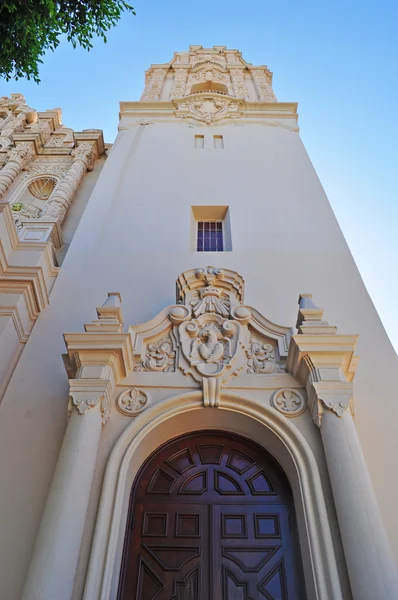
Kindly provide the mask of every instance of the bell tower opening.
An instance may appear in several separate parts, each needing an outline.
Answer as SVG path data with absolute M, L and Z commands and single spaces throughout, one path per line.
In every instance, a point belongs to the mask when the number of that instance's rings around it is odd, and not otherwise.
M 212 81 L 206 81 L 204 82 L 196 83 L 192 85 L 191 90 L 191 94 L 201 93 L 208 92 L 217 93 L 225 95 L 228 95 L 228 87 L 224 84 Z

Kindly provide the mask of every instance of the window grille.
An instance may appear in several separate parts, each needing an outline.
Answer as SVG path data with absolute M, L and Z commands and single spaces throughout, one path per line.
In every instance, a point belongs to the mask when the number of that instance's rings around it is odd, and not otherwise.
M 198 221 L 197 238 L 197 251 L 224 251 L 223 228 L 223 221 Z

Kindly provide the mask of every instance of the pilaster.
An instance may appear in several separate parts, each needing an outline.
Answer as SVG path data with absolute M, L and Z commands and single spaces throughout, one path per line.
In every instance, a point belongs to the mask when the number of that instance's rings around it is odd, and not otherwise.
M 44 209 L 41 220 L 54 219 L 60 223 L 64 220 L 70 205 L 84 176 L 85 172 L 93 169 L 96 158 L 98 158 L 95 145 L 91 142 L 81 142 L 72 152 L 74 160 L 63 179 L 58 184 L 54 190 Z
M 186 86 L 188 74 L 188 69 L 184 66 L 179 66 L 175 65 L 174 68 L 174 77 L 173 84 L 170 96 L 171 99 L 176 98 L 183 98 L 185 95 Z
M 287 364 L 288 370 L 306 387 L 309 407 L 314 423 L 320 429 L 339 525 L 354 600 L 387 600 L 398 597 L 398 579 L 395 566 L 352 415 L 353 380 L 358 359 L 354 354 L 357 339 L 357 335 L 339 335 L 336 328 L 323 321 L 323 310 L 314 305 L 310 293 L 299 296 L 298 334 L 293 336 L 290 345 Z
M 111 416 L 115 386 L 121 374 L 127 373 L 132 366 L 132 352 L 130 335 L 122 333 L 121 299 L 119 293 L 110 293 L 104 305 L 97 310 L 98 319 L 86 327 L 86 332 L 81 334 L 66 334 L 65 338 L 68 351 L 67 372 L 75 376 L 69 380 L 69 420 L 44 511 L 24 588 L 23 599 L 41 598 L 41 600 L 68 599 L 72 597 L 75 576 L 87 513 L 93 476 L 95 470 L 102 429 Z
M 276 97 L 271 86 L 270 78 L 268 74 L 266 69 L 259 67 L 257 68 L 252 68 L 251 72 L 257 93 L 259 102 L 277 102 Z
M 244 69 L 241 67 L 229 66 L 234 93 L 236 98 L 240 98 L 247 101 L 250 101 L 249 94 L 246 86 L 244 74 Z
M 0 198 L 2 197 L 19 174 L 24 169 L 32 162 L 35 156 L 33 145 L 27 142 L 22 142 L 10 151 L 7 161 L 4 166 L 0 171 Z
M 164 82 L 168 69 L 168 67 L 162 67 L 164 66 L 152 69 L 147 76 L 148 77 L 145 89 L 143 94 L 140 101 L 156 101 L 160 100 L 160 98 Z

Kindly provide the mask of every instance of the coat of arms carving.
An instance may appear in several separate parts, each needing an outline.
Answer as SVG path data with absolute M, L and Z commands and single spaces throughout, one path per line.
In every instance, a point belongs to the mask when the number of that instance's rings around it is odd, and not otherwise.
M 198 93 L 188 96 L 181 100 L 173 100 L 177 108 L 175 115 L 181 119 L 192 118 L 198 121 L 201 121 L 209 125 L 220 120 L 226 118 L 231 119 L 239 118 L 242 114 L 242 102 L 231 97 L 221 97 L 216 93 L 209 93 L 199 97 Z
M 239 323 L 224 318 L 219 315 L 206 313 L 195 319 L 183 323 L 179 326 L 181 349 L 191 368 L 183 370 L 191 373 L 195 376 L 194 368 L 200 376 L 220 376 L 226 369 L 231 367 L 236 356 L 241 334 L 241 327 Z

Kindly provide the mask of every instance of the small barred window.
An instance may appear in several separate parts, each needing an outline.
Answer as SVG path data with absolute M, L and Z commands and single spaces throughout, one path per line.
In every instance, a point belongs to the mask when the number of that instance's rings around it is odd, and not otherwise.
M 197 234 L 197 251 L 224 251 L 223 228 L 223 221 L 200 221 L 196 224 L 198 225 Z

